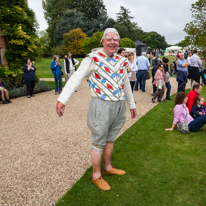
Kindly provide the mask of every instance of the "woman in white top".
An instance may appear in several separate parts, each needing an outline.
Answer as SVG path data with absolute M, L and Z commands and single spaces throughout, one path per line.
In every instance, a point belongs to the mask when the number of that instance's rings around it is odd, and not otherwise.
M 133 93 L 134 86 L 137 79 L 136 77 L 136 73 L 138 70 L 137 66 L 134 60 L 134 53 L 130 52 L 127 57 L 128 57 L 129 62 L 128 60 L 129 65 L 127 69 L 129 79 L 132 91 Z

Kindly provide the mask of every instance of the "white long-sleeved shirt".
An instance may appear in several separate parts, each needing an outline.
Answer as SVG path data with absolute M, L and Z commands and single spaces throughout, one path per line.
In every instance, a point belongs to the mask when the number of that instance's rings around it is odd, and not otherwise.
M 94 60 L 90 57 L 86 57 L 81 63 L 78 69 L 71 77 L 68 81 L 63 90 L 63 91 L 59 97 L 58 100 L 59 101 L 65 105 L 67 104 L 73 94 L 77 89 L 81 83 L 84 78 L 88 77 L 90 73 L 94 70 L 94 64 L 95 66 Z M 126 75 L 124 81 L 124 87 L 125 97 L 130 109 L 132 109 L 136 108 L 129 80 L 128 75 Z M 97 96 L 91 96 L 98 98 Z
M 73 63 L 71 59 L 72 58 L 68 58 L 68 59 L 70 63 L 70 71 L 75 70 L 75 67 L 74 66 L 77 66 L 79 63 L 79 61 L 74 58 L 73 57 L 75 64 L 76 65 L 73 65 Z M 63 63 L 64 69 L 65 74 L 67 74 L 66 67 L 66 63 L 64 59 Z
M 132 63 L 129 61 L 128 60 L 129 66 L 131 69 L 131 70 L 128 74 L 129 79 L 132 75 L 132 72 L 137 72 L 138 70 L 138 68 L 135 62 Z

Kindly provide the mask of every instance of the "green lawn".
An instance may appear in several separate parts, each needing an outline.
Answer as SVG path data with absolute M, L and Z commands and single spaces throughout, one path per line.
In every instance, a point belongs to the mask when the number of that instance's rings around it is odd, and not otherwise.
M 65 195 L 57 204 L 57 206 L 79 205 L 86 206 L 94 205 L 115 206 L 135 205 L 142 206 L 154 206 L 165 205 L 169 206 L 178 205 L 184 206 L 186 205 L 195 206 L 206 205 L 206 165 L 205 161 L 206 155 L 206 126 L 194 133 L 187 134 L 183 134 L 175 130 L 173 132 L 165 131 L 165 128 L 170 128 L 172 124 L 174 103 L 173 101 L 166 101 L 157 105 L 120 136 L 115 143 L 112 159 L 112 163 L 114 167 L 124 169 L 127 173 L 123 176 L 115 176 L 103 175 L 103 177 L 110 185 L 112 189 L 109 191 L 102 191 L 95 186 L 90 180 L 92 171 L 91 167 L 87 170 L 83 176 Z M 206 89 L 204 86 L 202 96 L 206 97 Z
M 50 66 L 50 65 L 53 60 L 52 58 L 43 58 L 35 62 L 34 66 L 37 68 L 36 73 L 37 77 L 40 78 L 53 78 L 54 76 L 51 71 Z M 76 59 L 80 61 L 80 62 L 78 66 L 76 67 L 78 68 L 83 58 L 78 58 Z M 62 65 L 63 65 L 63 59 L 61 59 L 59 60 Z M 64 68 L 62 71 L 64 72 Z

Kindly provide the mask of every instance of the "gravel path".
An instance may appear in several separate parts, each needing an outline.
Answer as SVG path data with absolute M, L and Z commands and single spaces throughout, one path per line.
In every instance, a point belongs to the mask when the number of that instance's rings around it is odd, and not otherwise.
M 0 205 L 32 205 L 39 206 L 54 205 L 72 186 L 84 173 L 87 168 L 91 166 L 90 150 L 91 144 L 90 131 L 87 126 L 87 111 L 90 99 L 90 92 L 88 87 L 88 83 L 84 80 L 78 89 L 78 92 L 74 94 L 67 106 L 63 117 L 59 118 L 55 111 L 57 96 L 51 91 L 38 94 L 33 98 L 29 99 L 25 97 L 14 99 L 12 104 L 6 105 L 0 104 L 1 123 L 0 132 Z M 157 104 L 151 103 L 151 95 L 152 89 L 151 80 L 148 79 L 145 94 L 140 91 L 134 92 L 134 97 L 137 104 L 137 119 L 131 119 L 128 107 L 127 109 L 127 120 L 120 133 L 121 134 Z M 169 78 L 172 85 L 172 94 L 176 92 L 177 87 L 177 83 L 174 78 Z

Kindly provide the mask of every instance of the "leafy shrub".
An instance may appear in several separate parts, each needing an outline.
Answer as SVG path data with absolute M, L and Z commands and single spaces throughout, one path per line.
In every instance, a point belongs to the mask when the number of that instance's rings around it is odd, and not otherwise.
M 13 71 L 9 69 L 10 68 L 6 66 L 4 67 L 5 66 L 0 66 L 0 80 L 5 83 L 5 87 L 8 91 L 9 90 L 16 88 L 23 87 L 22 80 L 22 79 L 24 75 L 23 69 L 17 69 Z M 36 81 L 37 83 L 39 80 L 37 76 Z
M 25 84 L 23 87 L 16 88 L 9 90 L 8 91 L 10 99 L 13 99 L 19 97 L 28 95 L 27 94 L 27 89 Z M 34 89 L 34 93 L 38 93 L 52 90 L 52 87 L 45 82 L 44 81 L 40 81 L 38 82 L 37 82 Z
M 43 58 L 46 58 L 53 57 L 53 54 L 51 53 L 43 53 Z
M 17 87 L 19 87 L 23 86 L 21 81 L 23 76 L 23 72 L 22 69 L 10 70 L 9 67 L 5 66 L 0 66 L 0 75 L 1 81 L 5 83 L 6 84 L 6 88 L 9 89 Z
M 57 46 L 54 50 L 54 55 L 59 55 L 60 58 L 64 58 L 64 57 L 66 53 L 65 51 L 64 53 L 63 46 Z

